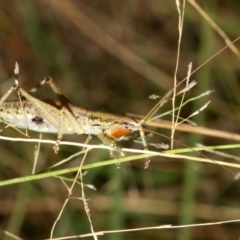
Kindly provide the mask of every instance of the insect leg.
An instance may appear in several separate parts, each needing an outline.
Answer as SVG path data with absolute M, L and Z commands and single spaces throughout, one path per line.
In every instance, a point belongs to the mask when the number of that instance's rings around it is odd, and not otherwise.
M 70 101 L 64 96 L 56 85 L 53 80 L 54 79 L 50 77 L 46 77 L 38 83 L 35 87 L 28 91 L 31 93 L 35 92 L 41 87 L 46 84 L 50 86 L 52 90 L 57 96 L 57 98 L 61 101 L 66 103 L 70 103 Z
M 4 95 L 0 100 L 0 111 L 3 112 L 8 112 L 12 106 L 8 107 L 6 106 L 8 105 L 6 105 L 2 107 L 1 106 L 8 97 L 12 92 L 13 91 L 14 91 L 19 87 L 18 82 L 19 68 L 18 63 L 16 62 L 14 71 L 15 81 L 15 85 L 10 88 Z M 22 110 L 23 114 L 24 112 L 23 107 L 21 99 L 19 92 L 18 93 L 18 94 Z M 25 135 L 28 136 L 27 129 L 27 122 L 26 124 L 26 131 Z M 8 125 L 4 128 L 6 128 L 11 125 L 7 124 Z M 25 117 L 25 123 L 26 121 L 26 115 Z M 2 128 L 1 132 L 3 130 Z
M 139 131 L 141 138 L 143 144 L 144 150 L 148 150 L 147 143 L 145 137 L 145 135 L 141 126 L 139 127 Z M 146 158 L 144 165 L 144 169 L 148 168 L 148 167 L 150 163 L 150 158 Z
M 4 95 L 0 100 L 0 107 L 2 104 L 8 97 L 12 92 L 14 89 L 14 87 L 11 87 Z
M 105 144 L 111 147 L 112 149 L 110 151 L 110 157 L 114 159 L 115 158 L 116 158 L 113 153 L 113 150 L 118 151 L 121 157 L 122 155 L 122 157 L 125 156 L 121 148 L 116 145 L 115 141 L 112 141 L 114 140 L 108 138 L 102 134 L 99 134 L 97 135 L 100 140 Z M 117 165 L 117 169 L 118 167 L 119 169 L 120 163 L 115 164 Z
M 16 86 L 18 86 L 18 80 L 17 80 L 19 72 L 19 67 L 17 63 L 16 62 L 14 71 L 15 81 L 15 86 L 11 87 L 4 95 L 0 100 L 0 107 L 2 104 L 7 98 L 11 93 L 14 89 L 15 91 Z
M 58 134 L 57 139 L 53 148 L 53 149 L 56 155 L 58 153 L 59 149 L 60 141 L 61 143 L 63 133 L 62 132 L 63 119 L 64 113 L 64 109 L 61 109 L 60 111 L 60 115 L 58 125 Z

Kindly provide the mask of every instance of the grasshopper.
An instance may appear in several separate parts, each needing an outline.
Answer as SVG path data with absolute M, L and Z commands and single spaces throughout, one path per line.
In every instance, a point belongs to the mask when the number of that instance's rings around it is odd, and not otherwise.
M 135 119 L 130 117 L 95 111 L 88 110 L 74 105 L 61 93 L 51 77 L 46 77 L 34 88 L 33 88 L 28 92 L 19 86 L 18 80 L 19 70 L 17 62 L 14 70 L 15 80 L 15 85 L 10 88 L 0 100 L 0 119 L 6 123 L 16 128 L 26 129 L 43 133 L 57 133 L 58 135 L 56 142 L 53 148 L 55 153 L 58 153 L 61 140 L 63 134 L 82 134 L 95 135 L 105 144 L 109 146 L 114 150 L 118 151 L 122 157 L 124 154 L 122 149 L 116 145 L 116 141 L 119 141 L 127 135 L 135 131 L 139 131 L 143 142 L 144 148 L 147 149 L 147 146 L 142 128 L 141 127 L 141 123 Z M 55 94 L 57 95 L 58 101 L 50 100 L 44 100 L 34 97 L 31 93 L 35 92 L 37 89 L 45 84 L 49 85 Z M 20 96 L 19 100 L 6 101 L 7 97 L 15 90 Z M 113 153 L 111 149 L 110 154 L 113 158 Z M 150 160 L 145 165 L 146 168 Z

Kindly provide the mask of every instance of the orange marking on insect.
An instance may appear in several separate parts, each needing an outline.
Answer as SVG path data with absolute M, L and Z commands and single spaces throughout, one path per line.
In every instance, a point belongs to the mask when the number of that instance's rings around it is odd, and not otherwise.
M 113 139 L 115 139 L 119 140 L 123 137 L 132 132 L 132 130 L 125 127 L 117 123 L 116 123 L 112 125 L 109 129 L 107 133 L 107 136 Z

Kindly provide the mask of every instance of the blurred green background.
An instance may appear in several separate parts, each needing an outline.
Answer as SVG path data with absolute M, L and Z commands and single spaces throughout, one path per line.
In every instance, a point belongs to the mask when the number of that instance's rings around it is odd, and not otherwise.
M 25 89 L 30 89 L 46 76 L 52 76 L 60 90 L 75 104 L 93 110 L 98 110 L 120 114 L 132 113 L 144 116 L 156 102 L 147 98 L 151 94 L 164 95 L 173 85 L 173 77 L 176 63 L 178 39 L 178 16 L 175 1 L 153 0 L 142 0 L 120 1 L 106 0 L 96 1 L 77 0 L 67 1 L 27 0 L 17 1 L 0 1 L 0 93 L 2 97 L 13 84 L 13 71 L 16 60 L 20 66 L 20 85 Z M 94 231 L 149 227 L 170 224 L 175 225 L 240 219 L 240 181 L 234 181 L 231 173 L 217 165 L 154 157 L 149 168 L 144 170 L 142 160 L 122 164 L 119 170 L 115 165 L 91 169 L 84 177 L 84 183 L 95 185 L 96 191 L 86 188 Z M 2 232 L 6 230 L 24 239 L 45 239 L 49 237 L 51 228 L 68 194 L 67 190 L 58 178 L 49 178 L 41 180 L 0 187 L 0 213 L 1 239 L 13 239 Z M 232 133 L 239 133 L 240 70 L 240 59 L 227 48 L 192 76 L 199 84 L 187 94 L 189 98 L 208 90 L 214 90 L 213 95 L 195 102 L 183 109 L 182 116 L 186 117 L 207 101 L 212 100 L 210 106 L 194 119 L 199 125 Z M 194 69 L 226 45 L 222 39 L 187 1 L 185 12 L 183 35 L 180 53 L 178 80 L 183 79 L 187 73 L 187 65 L 192 61 Z M 109 234 L 98 238 L 115 240 L 126 239 L 218 239 L 240 239 L 240 223 L 213 226 L 178 229 L 163 229 Z M 0 140 L 0 181 L 32 174 L 34 143 L 9 142 Z M 197 1 L 207 14 L 215 21 L 231 40 L 240 36 L 240 2 L 223 0 Z M 71 199 L 65 209 L 54 231 L 55 237 L 89 233 L 90 227 L 81 200 Z M 63 145 L 59 154 L 55 155 L 52 150 L 52 145 L 42 144 L 37 168 L 39 172 L 78 151 L 77 147 Z M 192 147 L 198 142 L 208 145 L 228 144 L 235 143 L 234 139 L 225 139 L 181 132 L 177 132 L 175 138 Z M 86 163 L 109 159 L 109 153 L 105 150 L 94 150 L 87 156 Z M 35 94 L 41 98 L 55 98 L 47 86 Z M 64 136 L 64 140 L 84 142 L 87 136 Z M 68 163 L 63 165 L 59 169 L 80 165 L 81 156 Z M 1 135 L 23 137 L 11 128 L 2 131 Z M 131 148 L 143 148 L 131 141 L 122 141 L 119 145 Z M 169 143 L 169 140 L 154 135 L 148 142 Z M 74 197 L 81 197 L 81 187 L 76 185 L 73 193 Z M 240 149 L 233 149 L 226 152 L 238 157 Z M 56 135 L 44 134 L 43 138 L 56 139 Z M 153 129 L 165 134 L 169 136 L 169 130 L 161 129 Z M 209 154 L 214 159 L 227 160 L 223 157 Z M 99 139 L 93 138 L 90 143 L 100 144 Z M 170 104 L 163 107 L 163 111 L 172 109 Z M 38 133 L 30 133 L 32 137 L 38 137 Z M 16 99 L 14 92 L 9 99 Z M 240 48 L 240 40 L 235 45 Z M 67 176 L 74 177 L 75 173 Z

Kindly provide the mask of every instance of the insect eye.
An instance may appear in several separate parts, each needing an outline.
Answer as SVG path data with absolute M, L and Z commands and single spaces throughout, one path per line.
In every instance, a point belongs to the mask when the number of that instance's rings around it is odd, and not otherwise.
M 129 123 L 125 122 L 121 122 L 123 123 L 121 124 L 124 128 L 128 129 L 129 127 Z

